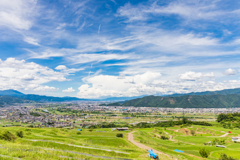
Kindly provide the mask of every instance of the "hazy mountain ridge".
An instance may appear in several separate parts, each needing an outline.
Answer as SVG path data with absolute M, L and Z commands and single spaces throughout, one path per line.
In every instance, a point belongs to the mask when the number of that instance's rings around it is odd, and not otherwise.
M 127 101 L 123 103 L 119 103 L 121 105 L 124 106 L 146 107 L 156 107 L 177 108 L 223 108 L 236 107 L 240 107 L 240 88 L 236 88 L 238 89 L 230 89 L 219 91 L 214 91 L 200 92 L 185 94 L 176 94 L 165 96 L 146 96 L 142 98 L 139 98 Z M 110 106 L 115 106 L 113 105 L 119 104 L 118 103 L 111 103 L 107 105 Z
M 2 96 L 0 96 L 0 107 L 5 106 L 3 105 L 8 105 L 16 103 L 34 103 L 34 101 L 29 100 L 17 97 L 10 96 L 6 95 Z
M 169 97 L 153 96 L 149 96 L 132 100 L 127 101 L 122 104 L 122 106 L 126 106 L 145 107 L 156 107 L 177 108 L 225 108 L 236 107 L 240 107 L 240 95 L 238 94 L 230 94 L 228 95 L 188 95 L 176 97 Z
M 4 96 L 19 97 L 17 98 L 28 100 L 40 102 L 56 102 L 73 101 L 77 101 L 86 100 L 88 99 L 82 99 L 74 97 L 57 97 L 41 95 L 29 94 L 24 94 L 18 91 L 14 90 L 10 89 L 12 90 L 6 90 L 0 91 L 0 96 Z

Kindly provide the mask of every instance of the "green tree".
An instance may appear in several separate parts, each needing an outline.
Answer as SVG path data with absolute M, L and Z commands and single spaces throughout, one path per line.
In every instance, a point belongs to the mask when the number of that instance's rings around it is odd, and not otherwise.
M 16 134 L 18 137 L 23 138 L 23 131 L 17 131 Z
M 200 148 L 199 150 L 199 154 L 204 158 L 208 158 L 208 157 L 210 153 L 206 148 Z
M 182 120 L 183 124 L 187 124 L 188 120 L 186 117 L 182 117 L 184 118 Z
M 219 159 L 220 160 L 236 160 L 232 158 L 233 157 L 228 156 L 224 153 L 222 153 Z

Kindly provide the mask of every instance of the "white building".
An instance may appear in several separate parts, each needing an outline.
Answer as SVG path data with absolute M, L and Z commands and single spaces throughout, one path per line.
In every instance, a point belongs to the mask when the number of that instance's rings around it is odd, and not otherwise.
M 240 137 L 232 137 L 232 141 L 236 142 L 240 142 Z

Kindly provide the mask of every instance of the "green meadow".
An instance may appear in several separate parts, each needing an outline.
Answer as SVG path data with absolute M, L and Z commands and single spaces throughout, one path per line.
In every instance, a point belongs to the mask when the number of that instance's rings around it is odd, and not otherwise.
M 134 134 L 137 141 L 153 148 L 157 150 L 161 151 L 170 155 L 174 158 L 180 159 L 193 160 L 201 159 L 202 158 L 199 153 L 199 149 L 203 147 L 207 149 L 210 153 L 209 157 L 205 159 L 214 160 L 218 160 L 223 153 L 235 159 L 240 159 L 240 143 L 234 143 L 231 138 L 240 135 L 240 130 L 234 130 L 224 129 L 221 127 L 212 126 L 208 127 L 204 126 L 192 126 L 184 128 L 180 128 L 178 125 L 178 127 L 160 128 L 138 129 Z M 217 140 L 225 142 L 222 145 L 226 146 L 226 148 L 222 148 L 216 147 L 216 144 L 209 143 L 217 139 Z M 163 140 L 155 135 L 161 135 L 159 134 L 167 136 L 172 136 L 172 140 Z M 173 151 L 176 149 L 180 150 L 185 152 L 184 153 L 180 153 Z M 220 137 L 229 131 L 231 131 L 231 133 L 224 137 Z M 196 131 L 193 136 L 190 132 L 192 130 Z
M 92 159 L 145 159 L 147 156 L 143 150 L 136 147 L 127 140 L 127 132 L 110 131 L 112 129 L 104 129 L 88 130 L 78 131 L 75 129 L 41 128 L 10 127 L 1 127 L 0 131 L 3 135 L 6 131 L 10 131 L 15 136 L 18 131 L 23 131 L 24 135 L 23 138 L 18 137 L 14 141 L 0 140 L 0 155 L 1 159 L 15 159 L 17 158 L 29 160 L 36 159 L 36 160 L 49 159 Z M 116 135 L 117 133 L 121 133 L 125 136 L 122 138 L 117 138 Z

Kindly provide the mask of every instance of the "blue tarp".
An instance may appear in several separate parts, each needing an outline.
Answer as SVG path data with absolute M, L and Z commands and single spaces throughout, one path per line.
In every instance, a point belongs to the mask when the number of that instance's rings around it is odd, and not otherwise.
M 182 153 L 185 152 L 177 149 L 174 150 L 174 151 Z
M 77 129 L 77 131 L 82 131 L 82 129 Z

